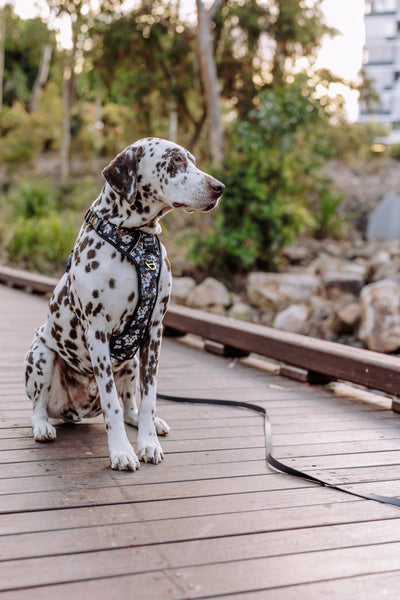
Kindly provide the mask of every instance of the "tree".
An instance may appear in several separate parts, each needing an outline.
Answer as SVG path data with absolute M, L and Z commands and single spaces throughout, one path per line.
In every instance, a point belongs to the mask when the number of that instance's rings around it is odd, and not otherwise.
M 196 245 L 195 254 L 209 270 L 219 276 L 226 276 L 230 273 L 247 271 L 253 268 L 274 269 L 276 258 L 281 248 L 292 242 L 307 224 L 312 226 L 313 222 L 310 209 L 314 196 L 323 193 L 326 200 L 330 197 L 329 182 L 320 175 L 319 170 L 332 151 L 329 140 L 324 135 L 328 126 L 328 116 L 321 100 L 315 97 L 314 88 L 310 86 L 305 75 L 298 75 L 292 83 L 266 90 L 259 95 L 259 105 L 249 113 L 247 120 L 238 121 L 231 135 L 232 146 L 223 171 L 218 175 L 226 185 L 223 201 L 216 214 L 212 229 L 205 241 Z
M 33 88 L 32 93 L 30 104 L 30 110 L 32 111 L 36 109 L 39 96 L 43 89 L 48 79 L 49 72 L 50 68 L 50 64 L 53 51 L 53 45 L 50 43 L 46 43 L 43 45 L 41 59 L 37 74 Z
M 4 71 L 5 49 L 5 42 L 6 20 L 6 10 L 4 7 L 0 12 L 0 112 L 3 105 L 3 89 Z
M 68 18 L 71 24 L 72 40 L 72 47 L 68 50 L 64 50 L 63 54 L 62 83 L 63 113 L 63 140 L 61 150 L 61 178 L 64 180 L 68 179 L 70 171 L 71 116 L 71 110 L 76 97 L 76 69 L 82 70 L 86 55 L 91 44 L 90 32 L 98 18 L 109 19 L 120 6 L 122 0 L 102 0 L 95 9 L 85 0 L 46 0 L 53 15 L 57 17 L 63 16 Z
M 204 123 L 206 110 L 199 81 L 195 51 L 195 34 L 191 26 L 182 22 L 172 4 L 156 0 L 152 2 L 144 1 L 134 10 L 108 24 L 104 22 L 93 34 L 93 63 L 104 90 L 105 102 L 119 103 L 130 107 L 133 115 L 135 132 L 137 136 L 153 134 L 168 136 L 171 122 L 171 114 L 176 111 L 178 123 L 178 136 L 181 142 L 190 149 L 198 139 Z
M 25 20 L 21 19 L 13 13 L 11 8 L 8 4 L 2 11 L 3 25 L 5 31 L 4 38 L 4 56 L 3 97 L 3 104 L 10 107 L 14 101 L 20 101 L 28 108 L 31 101 L 35 82 L 41 62 L 42 49 L 46 44 L 55 45 L 54 35 L 39 18 Z
M 202 0 L 196 0 L 198 19 L 198 53 L 202 80 L 206 102 L 207 110 L 209 133 L 211 159 L 217 167 L 221 167 L 225 153 L 222 120 L 221 120 L 220 97 L 218 89 L 218 85 L 216 65 L 210 31 L 211 28 L 210 23 L 212 18 L 222 3 L 222 0 L 214 0 L 210 8 L 206 9 Z

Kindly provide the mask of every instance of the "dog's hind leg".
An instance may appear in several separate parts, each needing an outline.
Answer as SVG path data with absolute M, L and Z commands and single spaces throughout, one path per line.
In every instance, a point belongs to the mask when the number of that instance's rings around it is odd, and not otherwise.
M 31 418 L 34 439 L 37 441 L 50 441 L 56 439 L 56 430 L 48 421 L 47 403 L 49 395 L 54 367 L 55 355 L 45 344 L 38 331 L 31 346 L 26 355 L 24 364 L 25 372 L 25 388 L 27 393 L 33 404 L 33 412 Z
M 136 356 L 126 365 L 124 365 L 123 369 L 115 374 L 116 386 L 123 405 L 124 419 L 126 423 L 135 427 L 138 427 L 139 417 L 137 404 L 136 402 L 137 378 L 139 371 L 139 362 Z M 155 417 L 155 422 L 156 430 L 158 435 L 166 435 L 170 430 L 170 428 L 166 421 L 158 417 Z

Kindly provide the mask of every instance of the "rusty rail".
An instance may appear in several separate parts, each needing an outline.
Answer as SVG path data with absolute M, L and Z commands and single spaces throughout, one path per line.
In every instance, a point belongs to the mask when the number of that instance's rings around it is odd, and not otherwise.
M 212 343 L 210 347 L 227 356 L 241 355 L 253 353 L 277 360 L 283 364 L 282 372 L 303 381 L 315 382 L 323 380 L 342 380 L 352 383 L 359 384 L 371 389 L 383 392 L 393 397 L 393 410 L 399 410 L 399 402 L 396 396 L 400 394 L 400 357 L 382 354 L 301 335 L 285 332 L 268 327 L 254 324 L 212 314 L 182 306 L 172 305 L 169 309 L 164 320 L 167 334 L 173 335 L 195 334 Z M 50 294 L 56 283 L 56 279 L 0 266 L 0 283 L 22 289 L 31 293 Z

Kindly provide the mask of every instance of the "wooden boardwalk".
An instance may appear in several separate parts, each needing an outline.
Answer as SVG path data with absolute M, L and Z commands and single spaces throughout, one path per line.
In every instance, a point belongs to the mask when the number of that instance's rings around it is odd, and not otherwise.
M 22 360 L 36 327 L 45 319 L 46 300 L 0 286 L 0 589 L 2 599 L 70 598 L 85 599 L 173 600 L 222 598 L 226 600 L 356 599 L 397 598 L 400 588 L 400 509 L 354 497 L 268 470 L 265 461 L 262 418 L 250 411 L 227 407 L 180 405 L 160 401 L 158 411 L 173 428 L 162 443 L 166 458 L 159 466 L 143 465 L 137 473 L 121 473 L 110 470 L 104 430 L 100 419 L 73 426 L 59 425 L 57 441 L 49 444 L 34 443 L 30 429 L 30 407 L 22 386 Z M 165 339 L 159 381 L 160 392 L 253 401 L 267 408 L 272 422 L 276 458 L 334 482 L 343 482 L 363 491 L 400 496 L 400 417 L 381 405 L 339 397 L 324 388 L 296 383 L 245 363 L 209 355 L 183 342 Z M 129 437 L 134 441 L 137 432 L 129 427 Z

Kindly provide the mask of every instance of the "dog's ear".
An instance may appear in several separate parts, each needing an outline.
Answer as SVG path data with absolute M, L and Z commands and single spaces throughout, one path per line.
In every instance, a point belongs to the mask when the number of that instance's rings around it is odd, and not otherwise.
M 101 172 L 113 190 L 126 199 L 130 204 L 134 201 L 136 193 L 136 187 L 137 167 L 138 161 L 143 151 L 142 147 L 135 147 L 129 146 L 114 158 L 106 168 Z

